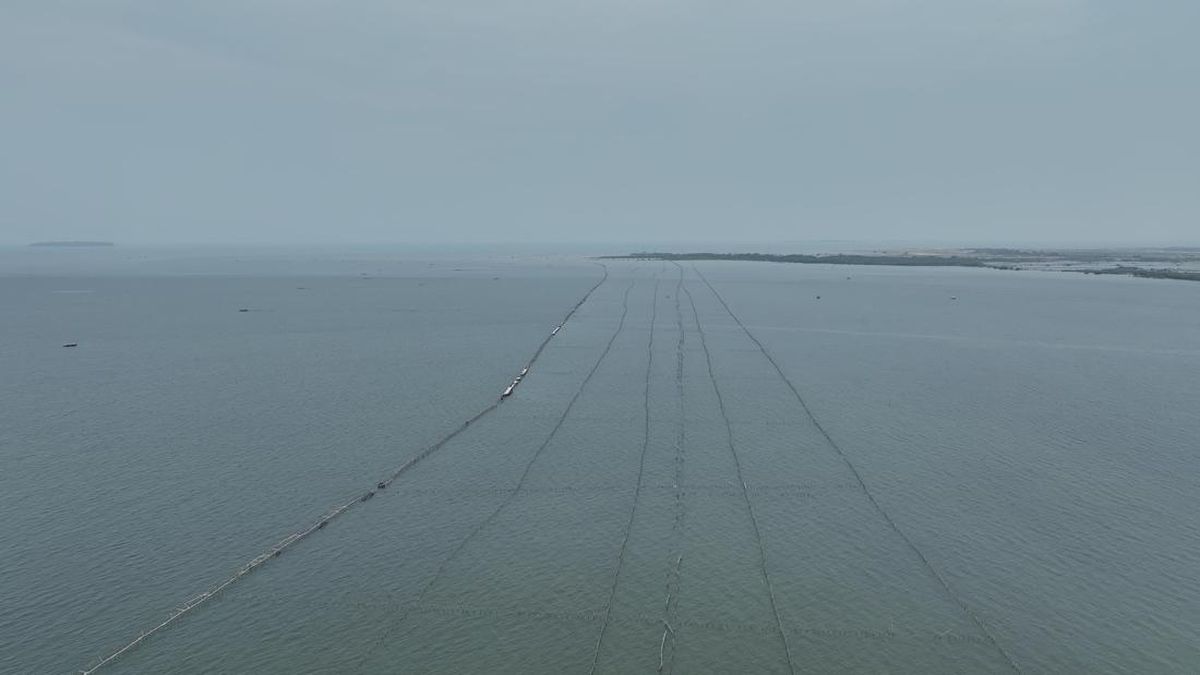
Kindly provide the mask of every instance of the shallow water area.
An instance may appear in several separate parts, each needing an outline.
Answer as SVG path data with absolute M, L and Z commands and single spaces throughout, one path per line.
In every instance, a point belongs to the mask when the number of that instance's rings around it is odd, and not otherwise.
M 992 270 L 607 261 L 607 276 L 548 343 L 514 394 L 358 506 L 114 663 L 111 672 L 1100 672 L 1193 672 L 1200 663 L 1200 535 L 1191 513 L 1200 491 L 1195 439 L 1200 437 L 1200 287 L 1183 282 Z M 4 323 L 0 358 L 14 385 L 0 390 L 2 482 L 0 536 L 15 553 L 0 562 L 0 670 L 66 672 L 92 664 L 283 537 L 355 495 L 490 405 L 602 271 L 589 259 L 549 257 L 374 261 L 366 276 L 340 261 L 311 276 L 232 274 L 170 274 L 14 275 L 0 278 L 0 311 L 24 320 Z

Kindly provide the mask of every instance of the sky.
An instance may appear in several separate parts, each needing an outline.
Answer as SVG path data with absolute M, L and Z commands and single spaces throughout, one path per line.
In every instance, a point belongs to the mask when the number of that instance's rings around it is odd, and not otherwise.
M 129 243 L 308 243 L 907 240 L 991 243 L 1029 242 L 1200 244 L 1200 4 L 1194 0 L 544 0 L 76 0 L 0 1 L 0 245 L 51 239 L 98 239 Z

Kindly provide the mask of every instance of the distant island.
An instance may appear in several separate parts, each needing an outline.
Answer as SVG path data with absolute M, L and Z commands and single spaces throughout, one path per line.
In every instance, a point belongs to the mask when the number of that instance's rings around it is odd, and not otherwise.
M 744 261 L 784 263 L 883 266 L 959 267 L 1023 270 L 1065 271 L 1101 275 L 1117 275 L 1190 281 L 1200 281 L 1200 248 L 1173 247 L 1157 249 L 1070 249 L 1036 250 L 1004 248 L 980 248 L 846 254 L 784 254 L 691 252 L 687 253 L 641 252 L 620 256 L 601 256 L 606 259 L 631 259 L 673 261 Z
M 813 264 L 874 265 L 987 267 L 981 259 L 952 255 L 945 256 L 924 254 L 878 255 L 842 254 L 781 254 L 743 253 L 672 253 L 644 252 L 630 254 L 626 256 L 604 256 L 609 259 L 630 258 L 652 260 L 679 261 L 718 260 Z
M 42 242 L 35 242 L 28 245 L 32 247 L 113 247 L 116 243 L 105 241 L 44 241 Z
M 1191 281 L 1200 281 L 1200 272 L 1174 270 L 1170 269 L 1159 269 L 1124 266 L 1094 270 L 1083 270 L 1087 273 L 1101 275 L 1124 275 L 1148 278 L 1173 279 Z

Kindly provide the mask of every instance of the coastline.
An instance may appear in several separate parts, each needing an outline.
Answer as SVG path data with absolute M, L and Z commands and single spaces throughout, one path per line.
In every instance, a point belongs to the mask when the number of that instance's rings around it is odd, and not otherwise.
M 1030 270 L 1072 272 L 1099 275 L 1115 275 L 1186 281 L 1200 281 L 1200 249 L 1188 248 L 1146 249 L 1061 250 L 986 249 L 979 248 L 923 251 L 919 253 L 901 252 L 883 252 L 876 254 L 792 254 L 691 252 L 681 253 L 659 252 L 637 252 L 626 255 L 600 256 L 599 259 L 622 259 L 668 261 L 731 261 L 868 266 L 954 267 L 984 268 L 1017 271 Z

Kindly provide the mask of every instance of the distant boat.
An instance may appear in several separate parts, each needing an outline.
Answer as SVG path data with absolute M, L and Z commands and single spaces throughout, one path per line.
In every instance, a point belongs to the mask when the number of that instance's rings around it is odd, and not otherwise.
M 557 335 L 557 334 L 562 327 L 563 326 L 559 325 L 553 330 L 551 334 L 552 336 Z
M 78 343 L 67 343 L 62 345 L 65 348 L 73 348 L 78 346 Z

